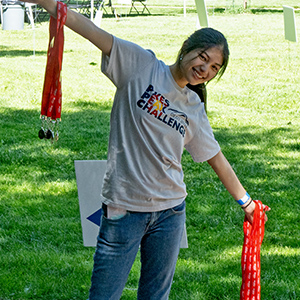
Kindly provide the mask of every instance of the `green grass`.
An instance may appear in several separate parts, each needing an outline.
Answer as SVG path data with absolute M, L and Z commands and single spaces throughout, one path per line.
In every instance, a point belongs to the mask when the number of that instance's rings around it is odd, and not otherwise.
M 100 73 L 100 54 L 87 42 L 66 28 L 63 70 L 63 105 L 60 138 L 56 145 L 38 139 L 40 105 L 46 60 L 48 37 L 48 23 L 41 23 L 35 29 L 36 55 L 32 56 L 33 32 L 27 24 L 24 31 L 0 31 L 0 296 L 1 300 L 21 300 L 33 299 L 56 300 L 86 299 L 88 295 L 94 248 L 83 248 L 74 164 L 74 160 L 89 159 L 106 159 L 110 112 L 114 91 L 113 84 Z M 210 25 L 224 32 L 230 45 L 231 55 L 228 69 L 221 81 L 209 83 L 208 115 L 216 136 L 225 154 L 249 193 L 271 207 L 261 254 L 262 272 L 262 299 L 300 299 L 299 177 L 300 169 L 299 66 L 300 68 L 299 45 L 284 40 L 283 18 L 281 13 L 249 14 L 210 14 Z M 183 162 L 188 193 L 187 202 L 187 225 L 189 248 L 181 251 L 170 297 L 171 300 L 180 299 L 238 299 L 241 281 L 240 260 L 243 238 L 242 226 L 243 214 L 207 164 L 195 164 L 185 151 Z M 152 49 L 159 58 L 171 65 L 182 42 L 195 29 L 196 14 L 190 11 L 185 19 L 179 10 L 171 14 L 124 18 L 118 22 L 112 18 L 104 18 L 101 26 L 116 35 Z M 134 266 L 122 298 L 130 300 L 135 298 L 139 269 L 138 259 Z M 300 24 L 298 13 L 296 24 Z

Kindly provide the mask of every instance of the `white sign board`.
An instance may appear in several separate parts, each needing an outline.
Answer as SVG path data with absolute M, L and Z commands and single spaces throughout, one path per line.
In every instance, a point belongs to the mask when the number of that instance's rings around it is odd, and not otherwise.
M 75 160 L 75 169 L 78 192 L 81 220 L 83 239 L 84 246 L 89 247 L 96 247 L 97 240 L 102 212 L 101 208 L 103 199 L 101 195 L 103 179 L 106 171 L 106 161 L 94 160 L 82 160 L 84 161 Z M 180 248 L 188 248 L 188 243 L 187 239 L 186 226 L 184 228 L 184 233 L 182 238 Z
M 198 17 L 201 27 L 207 27 L 209 26 L 208 21 L 207 11 L 206 9 L 205 0 L 195 0 L 196 8 L 198 16 Z
M 283 6 L 284 20 L 285 39 L 293 42 L 297 42 L 297 37 L 296 28 L 295 17 L 294 8 L 292 7 L 287 6 Z
M 83 239 L 84 246 L 89 247 L 95 247 L 99 230 L 100 223 L 102 202 L 103 200 L 101 196 L 103 178 L 104 178 L 106 166 L 106 161 L 84 160 L 86 161 L 75 161 L 75 170 L 77 183 L 79 203 L 80 210 Z

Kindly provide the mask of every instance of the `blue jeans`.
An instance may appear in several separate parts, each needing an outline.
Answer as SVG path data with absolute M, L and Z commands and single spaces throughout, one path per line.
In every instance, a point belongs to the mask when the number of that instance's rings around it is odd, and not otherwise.
M 128 278 L 129 273 L 139 249 L 141 254 L 141 271 L 138 290 L 138 299 L 143 300 L 164 300 L 168 299 L 177 260 L 180 248 L 180 243 L 183 232 L 185 220 L 185 201 L 177 207 L 163 211 L 150 213 L 134 212 L 129 212 L 121 218 L 116 220 L 107 219 L 104 215 L 102 218 L 96 251 L 94 257 L 94 266 L 91 281 L 92 283 L 90 291 L 89 300 L 119 300 Z

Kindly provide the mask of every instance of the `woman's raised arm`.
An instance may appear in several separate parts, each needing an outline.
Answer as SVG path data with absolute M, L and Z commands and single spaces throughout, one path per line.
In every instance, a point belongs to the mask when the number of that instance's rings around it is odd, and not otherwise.
M 75 32 L 87 39 L 100 49 L 104 54 L 109 56 L 112 47 L 113 39 L 112 35 L 98 27 L 89 19 L 82 15 L 69 9 L 68 8 L 67 15 L 67 19 L 65 25 Z M 52 16 L 56 19 L 57 6 L 57 2 L 54 0 L 24 0 L 24 2 L 36 3 L 41 6 Z

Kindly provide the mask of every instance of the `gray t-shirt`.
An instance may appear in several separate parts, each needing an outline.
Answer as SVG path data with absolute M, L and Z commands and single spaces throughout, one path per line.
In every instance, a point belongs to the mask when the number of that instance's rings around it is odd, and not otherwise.
M 104 180 L 102 193 L 106 204 L 110 203 L 130 211 L 153 212 L 175 207 L 181 203 L 187 195 L 181 163 L 181 158 L 184 146 L 196 162 L 203 162 L 213 157 L 221 150 L 215 139 L 204 109 L 198 95 L 186 87 L 180 88 L 175 81 L 168 66 L 156 58 L 153 52 L 144 49 L 133 43 L 114 37 L 110 57 L 103 55 L 101 68 L 104 74 L 114 83 L 117 88 L 111 114 L 110 127 L 110 133 L 107 168 Z

